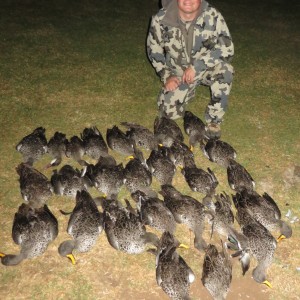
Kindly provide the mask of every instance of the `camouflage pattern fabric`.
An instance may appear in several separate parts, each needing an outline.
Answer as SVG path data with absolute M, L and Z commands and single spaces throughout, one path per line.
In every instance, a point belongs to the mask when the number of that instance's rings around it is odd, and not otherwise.
M 198 16 L 193 22 L 189 29 L 185 33 L 178 15 L 177 0 L 173 0 L 166 8 L 162 8 L 152 19 L 147 39 L 147 53 L 150 61 L 164 84 L 170 76 L 177 76 L 180 80 L 186 68 L 192 67 L 196 73 L 196 77 L 193 84 L 182 83 L 175 91 L 169 92 L 162 88 L 159 94 L 157 102 L 160 112 L 170 118 L 175 119 L 183 116 L 186 105 L 195 95 L 195 88 L 199 85 L 205 85 L 210 87 L 211 93 L 211 99 L 206 109 L 205 118 L 207 122 L 214 122 L 221 123 L 227 106 L 229 93 L 231 89 L 234 70 L 230 63 L 234 53 L 234 49 L 230 33 L 223 17 L 219 12 L 204 0 L 202 0 L 201 8 Z M 190 51 L 187 51 L 187 44 L 192 37 L 192 46 Z

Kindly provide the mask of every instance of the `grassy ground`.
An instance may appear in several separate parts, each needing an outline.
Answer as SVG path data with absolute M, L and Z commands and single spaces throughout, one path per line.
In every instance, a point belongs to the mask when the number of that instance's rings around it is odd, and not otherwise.
M 22 201 L 15 167 L 21 162 L 21 157 L 14 148 L 20 139 L 39 126 L 45 127 L 48 139 L 57 131 L 65 132 L 68 137 L 80 133 L 87 126 L 96 125 L 104 135 L 107 128 L 126 120 L 139 123 L 151 129 L 156 115 L 156 96 L 161 85 L 145 55 L 145 40 L 150 17 L 158 8 L 157 1 L 109 0 L 97 1 L 93 0 L 67 1 L 4 0 L 0 5 L 0 129 L 1 138 L 0 147 L 1 162 L 0 169 L 0 198 L 1 250 L 5 253 L 16 253 L 19 249 L 11 240 L 11 230 L 14 214 Z M 228 112 L 222 127 L 224 139 L 235 147 L 238 153 L 238 161 L 246 167 L 256 181 L 258 193 L 268 192 L 276 201 L 285 215 L 289 208 L 295 216 L 300 216 L 299 197 L 300 109 L 299 48 L 299 5 L 297 1 L 270 0 L 245 2 L 236 0 L 220 1 L 211 1 L 224 15 L 234 40 L 236 55 L 233 63 L 236 71 Z M 72 209 L 73 201 L 63 197 L 52 197 L 49 206 L 58 219 L 60 232 L 58 237 L 43 256 L 10 268 L 0 265 L 0 299 L 167 299 L 155 281 L 155 260 L 148 254 L 133 256 L 120 253 L 110 247 L 103 233 L 94 249 L 86 254 L 77 254 L 78 263 L 75 267 L 58 255 L 57 247 L 66 237 L 67 218 L 59 214 L 59 209 Z M 273 264 L 269 271 L 269 277 L 273 285 L 272 291 L 255 283 L 249 274 L 242 278 L 238 262 L 234 261 L 234 277 L 228 299 L 300 299 L 299 272 L 296 268 L 300 267 L 299 222 L 293 226 L 293 237 L 278 246 Z M 192 249 L 180 252 L 196 273 L 196 281 L 192 286 L 192 299 L 210 299 L 200 282 L 203 254 Z M 220 181 L 218 192 L 223 191 L 231 192 L 227 184 L 225 170 L 213 165 L 197 150 L 195 154 L 198 164 L 203 167 L 211 167 Z M 199 87 L 195 101 L 188 108 L 201 117 L 209 97 L 207 88 Z M 201 195 L 190 192 L 181 175 L 177 174 L 174 183 L 184 192 L 201 200 Z M 189 234 L 186 228 L 179 226 L 176 234 L 183 242 L 190 243 Z M 48 155 L 35 165 L 39 168 L 51 159 Z M 48 170 L 45 174 L 50 178 L 52 170 Z M 218 238 L 214 236 L 214 242 L 218 243 Z M 71 163 L 66 158 L 63 163 Z

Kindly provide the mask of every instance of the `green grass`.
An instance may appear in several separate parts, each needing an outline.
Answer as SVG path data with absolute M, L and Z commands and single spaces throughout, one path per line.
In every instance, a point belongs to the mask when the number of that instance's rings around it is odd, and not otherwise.
M 161 84 L 146 56 L 145 41 L 150 18 L 159 8 L 156 0 L 138 1 L 95 0 L 67 1 L 3 0 L 0 5 L 0 147 L 1 163 L 0 170 L 1 246 L 0 251 L 13 254 L 19 250 L 10 237 L 14 213 L 21 202 L 18 179 L 15 168 L 21 162 L 21 155 L 14 149 L 19 140 L 38 126 L 45 126 L 48 139 L 57 131 L 65 132 L 68 137 L 79 134 L 87 126 L 96 125 L 104 135 L 107 128 L 124 121 L 132 121 L 152 129 L 156 112 L 156 98 Z M 300 217 L 299 195 L 299 178 L 292 176 L 293 167 L 299 164 L 300 143 L 299 134 L 300 125 L 299 34 L 299 5 L 297 1 L 270 0 L 264 2 L 255 0 L 250 3 L 237 0 L 220 1 L 216 0 L 210 2 L 222 12 L 230 29 L 235 46 L 235 56 L 233 61 L 235 76 L 228 109 L 222 128 L 223 139 L 232 144 L 238 153 L 238 161 L 246 167 L 256 181 L 258 193 L 267 192 L 274 197 L 284 214 L 289 208 Z M 57 246 L 66 236 L 67 219 L 59 214 L 59 209 L 72 209 L 72 200 L 55 197 L 48 204 L 60 221 L 60 234 L 42 257 L 27 261 L 14 268 L 6 268 L 0 264 L 1 299 L 36 299 L 167 299 L 155 282 L 155 261 L 148 255 L 130 256 L 119 253 L 110 247 L 103 233 L 96 246 L 89 254 L 78 254 L 79 263 L 75 267 L 57 254 Z M 293 237 L 279 246 L 274 262 L 269 272 L 274 288 L 266 293 L 261 293 L 264 288 L 254 283 L 249 274 L 247 284 L 254 298 L 291 299 L 300 294 L 298 285 L 299 275 L 295 268 L 300 265 L 299 224 L 293 225 Z M 192 289 L 192 299 L 209 299 L 202 289 L 200 280 L 203 255 L 192 249 L 183 255 L 195 271 L 197 280 Z M 218 192 L 224 190 L 232 194 L 227 184 L 225 170 L 207 161 L 197 149 L 196 153 L 197 163 L 204 168 L 211 167 L 220 181 Z M 190 104 L 189 109 L 202 118 L 205 107 L 209 99 L 209 90 L 205 87 L 198 87 L 195 101 Z M 178 173 L 175 182 L 183 192 L 201 198 L 189 190 Z M 180 228 L 177 235 L 188 243 L 188 232 Z M 238 295 L 233 287 L 231 299 L 244 299 L 246 294 Z M 38 169 L 51 159 L 48 155 L 36 164 Z M 240 276 L 240 269 L 235 267 L 234 281 Z M 122 190 L 121 197 L 128 197 L 126 191 Z M 45 174 L 51 177 L 51 169 Z M 177 122 L 182 128 L 182 119 Z

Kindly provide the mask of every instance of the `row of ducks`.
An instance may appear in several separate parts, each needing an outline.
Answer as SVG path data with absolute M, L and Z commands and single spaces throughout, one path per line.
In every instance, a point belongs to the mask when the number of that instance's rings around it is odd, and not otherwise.
M 73 251 L 82 252 L 89 251 L 95 244 L 103 229 L 111 246 L 123 252 L 135 254 L 148 251 L 156 255 L 156 266 L 157 282 L 171 299 L 187 299 L 190 285 L 194 279 L 194 273 L 176 250 L 180 244 L 174 235 L 177 223 L 185 224 L 194 234 L 194 245 L 197 250 L 205 252 L 202 276 L 202 282 L 215 299 L 225 299 L 232 277 L 232 269 L 230 257 L 227 252 L 228 248 L 235 251 L 231 257 L 239 257 L 244 275 L 250 267 L 250 255 L 257 259 L 257 266 L 252 273 L 254 279 L 258 282 L 270 285 L 266 278 L 266 272 L 272 261 L 277 242 L 283 238 L 288 238 L 293 234 L 290 226 L 282 220 L 279 208 L 273 199 L 267 194 L 260 195 L 254 191 L 255 185 L 251 176 L 243 166 L 236 161 L 236 151 L 227 143 L 217 139 L 207 139 L 204 122 L 188 110 L 184 116 L 184 129 L 189 138 L 189 146 L 183 143 L 184 137 L 176 122 L 163 117 L 157 117 L 154 122 L 154 132 L 140 125 L 126 122 L 121 123 L 129 130 L 125 133 L 116 126 L 107 130 L 106 143 L 97 127 L 85 128 L 80 137 L 74 136 L 68 141 L 64 134 L 58 132 L 47 142 L 44 128 L 40 127 L 22 139 L 15 148 L 23 155 L 24 162 L 17 167 L 22 197 L 26 202 L 21 205 L 14 218 L 12 234 L 14 242 L 21 246 L 20 255 L 1 254 L 3 265 L 16 265 L 26 258 L 31 258 L 42 254 L 58 234 L 58 223 L 46 204 L 53 193 L 76 198 L 76 204 L 70 216 L 67 231 L 72 239 L 62 242 L 58 249 L 59 254 L 75 262 Z M 236 193 L 232 198 L 236 211 L 236 218 L 240 226 L 239 230 L 234 228 L 234 215 L 231 208 L 232 202 L 227 193 L 214 194 L 219 181 L 210 169 L 204 170 L 196 166 L 192 149 L 198 145 L 210 160 L 227 169 L 228 184 Z M 61 163 L 64 155 L 74 158 L 83 168 L 78 170 L 69 165 L 65 165 L 59 170 L 54 170 L 50 180 L 32 165 L 47 152 L 54 158 L 45 168 L 57 166 Z M 178 166 L 191 190 L 203 194 L 204 198 L 200 201 L 190 196 L 184 195 L 171 184 Z M 212 234 L 216 232 L 228 240 L 219 251 L 215 245 L 208 244 L 203 237 L 205 222 L 211 225 Z M 124 185 L 128 188 L 136 208 L 132 207 L 129 201 L 125 200 L 126 206 L 122 205 L 118 199 L 120 188 Z M 124 168 L 122 164 L 117 164 L 113 156 L 108 153 L 108 148 L 131 158 Z M 152 187 L 152 177 L 156 178 L 161 187 L 159 193 L 163 198 L 163 202 Z M 103 194 L 93 199 L 89 192 L 90 188 L 95 188 Z M 152 227 L 161 233 L 161 237 L 147 230 L 145 225 Z M 83 160 L 85 155 L 97 161 L 95 165 Z M 141 150 L 150 150 L 150 156 L 145 160 Z M 276 240 L 270 232 L 279 231 L 281 236 Z
M 206 125 L 196 116 L 187 110 L 184 117 L 184 128 L 189 137 L 190 148 L 183 142 L 184 137 L 178 125 L 173 121 L 164 117 L 156 118 L 154 124 L 154 133 L 142 126 L 134 123 L 123 122 L 122 125 L 130 129 L 125 133 L 116 126 L 107 130 L 105 141 L 99 130 L 95 127 L 84 129 L 80 137 L 74 136 L 67 140 L 66 135 L 57 131 L 48 143 L 45 136 L 45 129 L 41 127 L 37 128 L 29 135 L 22 139 L 15 148 L 23 155 L 24 163 L 31 165 L 43 155 L 48 152 L 54 158 L 45 168 L 52 166 L 57 166 L 61 163 L 63 155 L 72 158 L 84 167 L 84 172 L 88 171 L 86 177 L 99 184 L 98 176 L 104 169 L 108 169 L 115 174 L 115 182 L 108 187 L 104 183 L 99 187 L 100 191 L 106 188 L 105 195 L 117 194 L 124 180 L 131 192 L 142 185 L 139 181 L 143 181 L 143 185 L 150 185 L 152 176 L 156 177 L 160 184 L 171 184 L 176 171 L 176 167 L 180 167 L 182 173 L 191 189 L 201 193 L 213 195 L 218 184 L 216 176 L 210 169 L 204 170 L 196 166 L 193 153 L 191 149 L 198 143 L 206 156 L 212 161 L 227 169 L 228 183 L 234 190 L 239 192 L 244 189 L 253 190 L 254 182 L 247 170 L 235 160 L 237 152 L 227 143 L 217 139 L 206 139 Z M 124 178 L 122 163 L 117 166 L 116 161 L 108 152 L 108 148 L 121 154 L 134 158 L 126 165 Z M 55 174 L 60 175 L 75 176 L 74 171 L 69 167 L 65 167 Z M 98 161 L 95 165 L 87 163 L 83 158 L 84 155 Z M 144 160 L 143 153 L 139 148 L 152 151 L 148 158 Z M 131 175 L 132 171 L 140 180 L 134 180 Z M 108 182 L 113 180 L 108 178 Z

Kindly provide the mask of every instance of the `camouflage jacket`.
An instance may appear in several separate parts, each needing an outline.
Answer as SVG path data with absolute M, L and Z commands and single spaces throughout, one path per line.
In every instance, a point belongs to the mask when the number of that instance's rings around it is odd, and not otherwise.
M 178 15 L 177 0 L 171 0 L 165 8 L 160 9 L 158 13 L 152 17 L 152 19 L 147 39 L 147 53 L 149 59 L 164 84 L 171 75 L 181 76 L 186 68 L 192 66 L 196 72 L 196 76 L 208 68 L 210 68 L 223 61 L 228 62 L 233 57 L 234 49 L 230 33 L 224 19 L 220 13 L 207 2 L 203 0 L 197 17 L 192 23 L 187 31 Z

